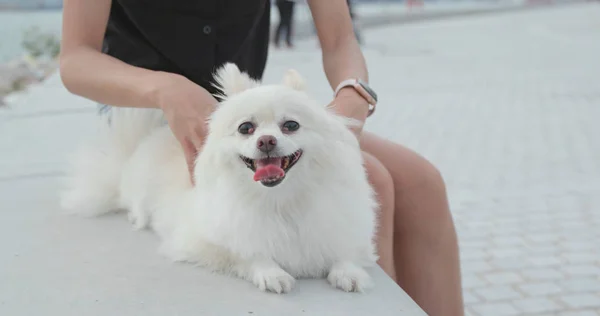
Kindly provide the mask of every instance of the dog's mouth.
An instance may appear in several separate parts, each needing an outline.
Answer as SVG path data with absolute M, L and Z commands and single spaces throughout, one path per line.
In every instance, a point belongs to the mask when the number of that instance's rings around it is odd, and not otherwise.
M 254 177 L 254 181 L 258 181 L 265 186 L 269 187 L 273 187 L 281 183 L 284 179 L 287 173 L 298 161 L 302 155 L 302 150 L 300 149 L 289 155 L 278 157 L 268 157 L 257 159 L 253 159 L 243 156 L 239 156 L 248 168 L 255 172 Z

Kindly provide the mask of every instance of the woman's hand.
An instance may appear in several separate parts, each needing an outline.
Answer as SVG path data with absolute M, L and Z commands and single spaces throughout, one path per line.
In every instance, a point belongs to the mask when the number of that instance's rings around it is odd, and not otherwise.
M 338 94 L 331 105 L 337 114 L 356 120 L 359 124 L 358 126 L 354 125 L 349 129 L 359 138 L 362 132 L 365 120 L 366 120 L 369 108 L 368 102 L 355 90 L 351 86 L 340 90 Z
M 163 76 L 162 81 L 155 93 L 155 101 L 158 107 L 162 109 L 170 127 L 175 136 L 182 146 L 184 151 L 192 183 L 194 183 L 193 175 L 196 156 L 203 144 L 208 131 L 207 119 L 214 110 L 218 102 L 208 91 L 184 77 L 179 75 L 168 74 L 167 76 Z

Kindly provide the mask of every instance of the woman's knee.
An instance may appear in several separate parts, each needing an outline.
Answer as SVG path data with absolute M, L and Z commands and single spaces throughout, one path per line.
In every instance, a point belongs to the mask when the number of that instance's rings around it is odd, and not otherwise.
M 380 161 L 388 171 L 393 181 L 397 208 L 402 209 L 400 216 L 413 216 L 421 218 L 442 218 L 449 213 L 447 202 L 447 196 L 445 182 L 439 169 L 422 156 L 407 148 L 368 133 L 361 141 L 363 149 Z M 406 208 L 419 209 L 417 213 Z
M 370 184 L 374 187 L 378 194 L 382 194 L 389 193 L 393 192 L 393 181 L 392 177 L 390 173 L 380 161 L 372 155 L 367 153 L 363 153 L 365 166 Z
M 375 193 L 379 206 L 377 216 L 381 226 L 379 232 L 380 238 L 391 238 L 393 234 L 393 230 L 392 226 L 386 228 L 384 223 L 393 224 L 395 204 L 395 196 L 394 183 L 391 175 L 389 172 L 381 162 L 373 156 L 367 153 L 363 153 L 366 168 L 369 181 Z
M 375 192 L 379 206 L 377 210 L 377 227 L 376 240 L 379 257 L 378 263 L 387 274 L 394 280 L 396 275 L 393 254 L 394 220 L 395 207 L 394 198 L 394 190 L 392 177 L 383 164 L 373 156 L 363 152 L 366 168 L 369 180 Z
M 440 194 L 444 196 L 446 195 L 446 188 L 445 181 L 440 170 L 429 161 L 420 155 L 415 154 L 407 159 L 415 160 L 410 164 L 415 167 L 410 172 L 403 175 L 401 187 L 405 190 L 424 190 L 431 194 Z
M 403 173 L 397 177 L 396 186 L 396 197 L 397 205 L 403 208 L 411 208 L 416 212 L 408 212 L 407 216 L 414 216 L 417 220 L 428 222 L 433 227 L 440 228 L 435 223 L 446 225 L 451 217 L 448 202 L 447 191 L 444 179 L 439 169 L 423 157 L 415 154 L 408 158 L 413 160 L 410 164 L 412 167 L 410 171 Z

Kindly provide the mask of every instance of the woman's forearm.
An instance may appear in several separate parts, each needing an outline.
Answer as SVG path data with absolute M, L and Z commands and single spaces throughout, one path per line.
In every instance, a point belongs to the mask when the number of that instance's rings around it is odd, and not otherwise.
M 84 46 L 77 49 L 70 50 L 68 54 L 61 55 L 60 62 L 60 75 L 65 87 L 72 93 L 103 104 L 114 106 L 133 107 L 156 108 L 160 106 L 156 95 L 162 85 L 166 84 L 168 80 L 175 79 L 179 75 L 149 70 L 129 65 L 117 59 L 90 48 Z
M 355 78 L 368 82 L 368 74 L 365 60 L 354 33 L 352 22 L 346 0 L 309 0 L 308 2 L 314 19 L 322 51 L 323 67 L 330 85 L 332 89 L 336 89 L 339 84 L 346 79 Z M 357 91 L 350 87 L 341 90 L 334 100 L 332 104 L 337 113 L 364 123 L 368 113 L 368 104 Z
M 323 49 L 323 64 L 326 75 L 332 89 L 335 89 L 341 81 L 351 78 L 359 78 L 368 83 L 368 73 L 365 59 L 353 34 L 344 39 L 340 39 L 331 47 Z
M 331 48 L 323 50 L 323 67 L 329 82 L 332 89 L 336 89 L 339 83 L 347 79 L 356 78 L 368 82 L 368 74 L 365 59 L 355 38 L 353 37 L 343 40 L 338 40 L 336 44 L 331 46 Z M 341 90 L 333 102 L 336 112 L 344 116 L 357 120 L 362 123 L 366 120 L 368 112 L 369 106 L 365 99 L 353 88 L 349 87 Z
M 309 0 L 308 3 L 311 10 L 322 51 L 323 64 L 326 75 L 332 89 L 335 89 L 340 82 L 346 79 L 353 78 L 359 78 L 367 82 L 368 80 L 368 74 L 365 60 L 357 40 L 354 33 L 352 20 L 350 16 L 346 0 L 330 0 L 326 1 L 318 0 Z

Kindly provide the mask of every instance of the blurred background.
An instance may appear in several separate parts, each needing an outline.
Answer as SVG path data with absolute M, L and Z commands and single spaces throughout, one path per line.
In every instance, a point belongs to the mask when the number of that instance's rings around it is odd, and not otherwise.
M 565 0 L 353 0 L 352 9 L 357 34 L 364 49 L 372 84 L 381 98 L 377 113 L 367 122 L 369 130 L 410 147 L 434 163 L 445 177 L 460 242 L 464 297 L 468 315 L 600 315 L 600 123 L 600 1 Z M 68 94 L 59 80 L 56 57 L 60 50 L 61 0 L 0 0 L 0 199 L 3 205 L 0 215 L 5 239 L 30 228 L 16 228 L 6 219 L 56 202 L 57 182 L 65 167 L 65 155 L 90 132 L 89 126 L 96 114 L 94 103 Z M 295 67 L 309 80 L 309 88 L 326 103 L 331 93 L 321 67 L 321 56 L 309 11 L 305 3 L 297 0 L 291 22 L 293 26 L 288 42 L 283 29 L 278 43 L 274 38 L 264 81 L 277 81 L 286 68 Z M 281 18 L 275 5 L 271 17 L 274 37 Z M 9 211 L 8 204 L 19 206 Z

